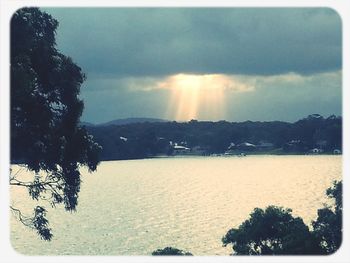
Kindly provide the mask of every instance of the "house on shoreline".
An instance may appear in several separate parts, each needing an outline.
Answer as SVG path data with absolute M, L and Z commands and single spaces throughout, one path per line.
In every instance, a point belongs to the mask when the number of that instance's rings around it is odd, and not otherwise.
M 191 149 L 187 147 L 180 145 L 175 145 L 173 146 L 173 150 L 172 154 L 175 155 L 186 155 L 190 153 L 191 151 Z

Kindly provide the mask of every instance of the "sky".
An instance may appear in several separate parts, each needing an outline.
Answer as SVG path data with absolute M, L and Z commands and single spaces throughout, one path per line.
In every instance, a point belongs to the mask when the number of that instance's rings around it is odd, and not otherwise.
M 327 117 L 332 114 L 342 115 L 342 31 L 341 18 L 334 10 L 327 8 L 66 8 L 46 8 L 43 9 L 59 21 L 56 38 L 58 49 L 64 54 L 69 56 L 82 68 L 87 78 L 81 89 L 81 97 L 86 105 L 81 120 L 99 124 L 115 119 L 135 117 L 146 117 L 182 121 L 192 120 L 267 121 L 277 120 L 293 122 L 315 112 Z

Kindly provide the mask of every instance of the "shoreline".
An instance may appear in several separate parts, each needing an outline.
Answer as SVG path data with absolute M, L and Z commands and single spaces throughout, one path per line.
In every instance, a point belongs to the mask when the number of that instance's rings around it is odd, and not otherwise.
M 148 157 L 141 158 L 119 159 L 110 159 L 100 160 L 100 162 L 119 161 L 132 161 L 136 160 L 157 159 L 165 159 L 188 158 L 195 157 L 200 158 L 198 157 L 214 158 L 221 157 L 230 158 L 234 157 L 241 158 L 252 156 L 342 156 L 343 154 L 321 153 L 316 154 L 312 153 L 297 153 L 293 152 L 289 153 L 283 153 L 263 152 L 254 152 L 250 153 L 243 153 L 246 155 L 241 155 L 240 153 L 236 154 L 223 154 L 201 155 L 192 154 L 176 155 L 163 155 Z M 10 165 L 24 165 L 23 163 L 17 162 L 10 162 Z
M 164 156 L 158 156 L 141 158 L 129 159 L 115 159 L 101 160 L 101 162 L 118 161 L 132 161 L 141 160 L 160 159 L 170 159 L 191 158 L 202 158 L 200 157 L 209 158 L 219 158 L 217 157 L 231 158 L 235 157 L 238 158 L 242 158 L 252 156 L 316 156 L 342 156 L 342 154 L 333 154 L 329 153 L 315 154 L 307 154 L 293 153 L 283 154 L 263 153 L 256 153 L 254 154 L 246 154 L 245 156 L 235 155 L 236 154 L 230 155 L 223 155 L 225 154 L 217 155 L 198 155 L 190 154 L 184 155 Z

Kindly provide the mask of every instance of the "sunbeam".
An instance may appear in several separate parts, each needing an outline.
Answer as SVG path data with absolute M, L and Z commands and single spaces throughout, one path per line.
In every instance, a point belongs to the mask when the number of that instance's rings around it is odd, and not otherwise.
M 176 120 L 183 121 L 187 121 L 192 119 L 196 119 L 200 117 L 207 119 L 223 119 L 225 116 L 225 91 L 231 90 L 236 91 L 240 91 L 250 89 L 250 87 L 246 87 L 232 77 L 221 74 L 208 74 L 204 75 L 182 74 L 179 74 L 168 77 L 162 82 L 158 84 L 158 87 L 170 89 L 172 94 L 167 113 L 167 117 L 173 115 Z

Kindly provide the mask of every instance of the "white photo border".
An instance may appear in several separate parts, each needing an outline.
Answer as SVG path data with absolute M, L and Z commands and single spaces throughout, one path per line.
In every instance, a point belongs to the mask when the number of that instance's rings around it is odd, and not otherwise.
M 43 262 L 47 263 L 54 262 L 67 262 L 76 261 L 88 263 L 93 262 L 196 262 L 293 262 L 313 262 L 317 263 L 348 262 L 350 255 L 350 182 L 348 178 L 350 171 L 350 154 L 349 150 L 350 142 L 350 105 L 349 101 L 350 93 L 350 0 L 295 0 L 291 1 L 283 0 L 238 0 L 192 1 L 150 0 L 146 1 L 134 0 L 83 0 L 79 1 L 59 0 L 0 0 L 0 56 L 1 60 L 0 69 L 0 121 L 1 125 L 0 136 L 0 188 L 0 204 L 1 208 L 0 223 L 0 257 L 2 262 Z M 8 184 L 9 164 L 9 140 L 10 136 L 9 125 L 10 121 L 9 112 L 9 91 L 10 87 L 9 64 L 10 59 L 9 50 L 9 22 L 12 15 L 16 10 L 25 6 L 48 7 L 205 7 L 322 7 L 328 7 L 334 9 L 340 16 L 342 20 L 342 35 L 343 61 L 342 74 L 343 138 L 343 208 L 343 240 L 341 248 L 334 254 L 329 256 L 213 256 L 177 257 L 126 256 L 29 256 L 21 255 L 13 249 L 10 243 L 10 233 L 9 188 Z

